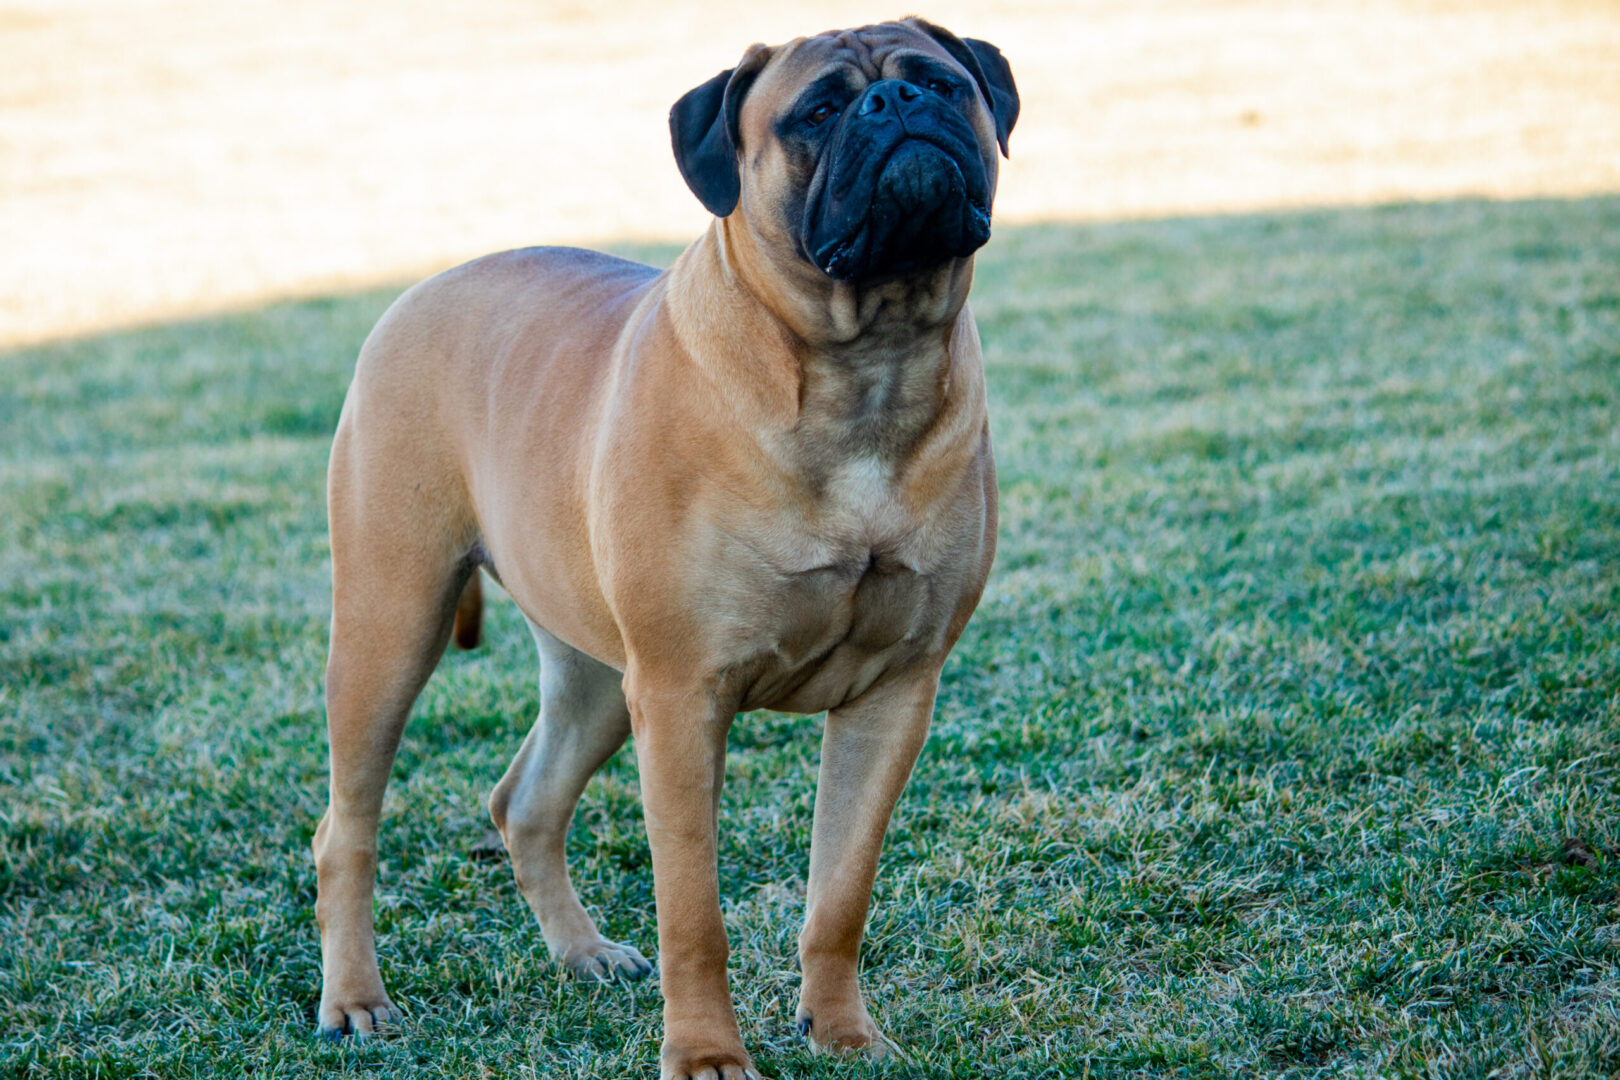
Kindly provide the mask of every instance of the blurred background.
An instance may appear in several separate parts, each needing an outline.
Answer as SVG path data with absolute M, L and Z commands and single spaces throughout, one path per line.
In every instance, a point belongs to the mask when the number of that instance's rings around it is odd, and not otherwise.
M 747 44 L 900 15 L 904 11 L 847 2 L 574 3 L 509 0 L 355 2 L 171 0 L 8 0 L 0 14 L 0 348 L 419 276 L 486 251 L 529 244 L 687 239 L 706 218 L 679 178 L 668 149 L 666 110 L 682 92 L 736 61 Z M 981 4 L 936 0 L 920 12 L 963 35 L 993 40 L 1011 60 L 1025 103 L 998 198 L 998 222 L 1118 220 L 1309 205 L 1345 205 L 1457 197 L 1579 196 L 1620 190 L 1620 5 L 1608 0 L 1548 2 L 1325 0 L 1309 3 L 1078 0 Z

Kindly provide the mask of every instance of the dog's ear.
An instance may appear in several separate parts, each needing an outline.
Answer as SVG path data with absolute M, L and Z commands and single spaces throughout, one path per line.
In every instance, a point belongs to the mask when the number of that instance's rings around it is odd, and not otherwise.
M 770 57 L 770 49 L 758 44 L 751 46 L 737 67 L 724 71 L 682 96 L 670 110 L 669 120 L 675 160 L 688 186 L 710 212 L 723 219 L 734 210 L 740 197 L 740 172 L 737 157 L 740 140 L 738 124 L 742 102 L 750 86 Z
M 972 38 L 963 39 L 944 28 L 917 17 L 906 20 L 938 43 L 974 77 L 993 117 L 998 143 L 1003 157 L 1008 155 L 1008 139 L 1019 115 L 1020 99 L 1010 67 L 997 46 L 986 41 Z

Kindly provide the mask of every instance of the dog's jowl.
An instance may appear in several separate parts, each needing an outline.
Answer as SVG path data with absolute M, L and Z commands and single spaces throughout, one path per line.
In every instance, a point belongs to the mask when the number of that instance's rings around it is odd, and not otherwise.
M 684 95 L 669 116 L 677 166 L 715 220 L 666 272 L 582 249 L 522 249 L 479 259 L 413 287 L 384 315 L 363 347 L 334 441 L 329 480 L 334 613 L 326 685 L 331 761 L 330 806 L 315 836 L 324 983 L 317 1019 L 321 1032 L 365 1034 L 400 1018 L 379 977 L 371 916 L 380 806 L 404 719 L 454 631 L 464 645 L 477 636 L 478 573 L 497 578 L 528 619 L 540 651 L 541 713 L 489 803 L 521 888 L 557 961 L 585 981 L 648 974 L 653 967 L 634 946 L 605 939 L 575 894 L 564 859 L 566 831 L 586 780 L 633 733 L 655 881 L 666 1078 L 753 1076 L 731 1001 L 715 858 L 726 737 L 735 714 L 757 708 L 826 713 L 802 933 L 800 1026 L 815 1048 L 880 1056 L 886 1045 L 857 985 L 857 959 L 884 830 L 927 734 L 941 666 L 979 599 L 994 552 L 997 501 L 980 348 L 967 300 L 974 252 L 988 239 L 998 163 L 1019 110 L 1012 74 L 996 47 L 911 19 L 747 49 L 739 64 Z

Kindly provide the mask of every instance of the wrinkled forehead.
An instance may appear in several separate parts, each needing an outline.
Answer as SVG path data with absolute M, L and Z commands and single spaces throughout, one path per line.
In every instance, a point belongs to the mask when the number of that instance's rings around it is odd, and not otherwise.
M 924 58 L 960 67 L 939 43 L 917 28 L 899 23 L 885 23 L 848 30 L 829 31 L 812 37 L 799 38 L 773 49 L 770 61 L 755 84 L 743 108 L 744 125 L 752 104 L 764 107 L 759 111 L 774 112 L 786 107 L 801 89 L 826 75 L 848 73 L 861 83 L 905 75 L 908 63 Z
M 870 80 L 894 76 L 896 64 L 907 54 L 920 54 L 949 61 L 949 54 L 929 35 L 914 27 L 903 23 L 884 23 L 848 30 L 830 31 L 810 37 L 797 39 L 780 48 L 775 58 L 801 76 L 813 75 L 832 67 L 856 68 Z

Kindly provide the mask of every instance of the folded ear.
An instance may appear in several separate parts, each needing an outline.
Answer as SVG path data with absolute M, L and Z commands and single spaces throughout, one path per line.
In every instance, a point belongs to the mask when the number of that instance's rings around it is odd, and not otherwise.
M 1010 67 L 998 48 L 989 42 L 972 38 L 962 39 L 946 29 L 916 17 L 907 20 L 935 40 L 974 77 L 992 114 L 998 143 L 1003 156 L 1008 155 L 1008 139 L 1019 115 L 1020 100 Z
M 768 61 L 771 50 L 759 44 L 750 47 L 737 67 L 722 72 L 682 96 L 670 110 L 669 122 L 675 158 L 684 180 L 706 208 L 718 217 L 727 217 L 735 208 L 740 196 L 740 176 L 737 154 L 740 143 L 738 123 L 742 102 L 751 84 Z

